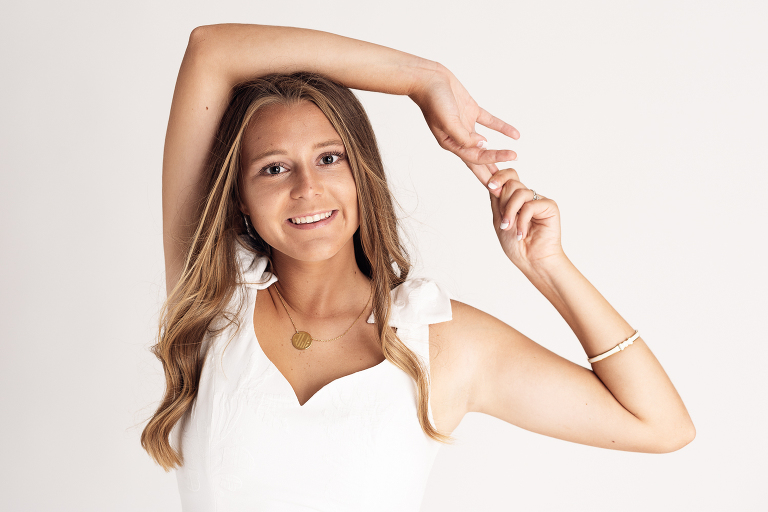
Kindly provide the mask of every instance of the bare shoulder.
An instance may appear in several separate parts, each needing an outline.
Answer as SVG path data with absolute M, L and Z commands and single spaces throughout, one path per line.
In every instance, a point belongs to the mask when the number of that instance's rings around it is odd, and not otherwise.
M 482 331 L 498 320 L 484 312 L 464 303 L 451 299 L 452 320 L 445 322 L 430 325 L 430 361 L 440 365 L 462 366 L 451 368 L 456 371 L 466 369 L 471 366 L 472 361 L 467 361 L 475 354 L 472 340 L 482 335 Z
M 459 301 L 451 300 L 452 320 L 435 324 L 429 325 L 431 387 L 432 391 L 432 409 L 437 429 L 449 434 L 456 428 L 466 413 L 474 409 L 477 381 L 475 377 L 478 367 L 483 365 L 484 353 L 492 349 L 488 342 L 498 338 L 498 331 L 505 328 L 512 329 L 496 318 L 480 310 Z
M 504 322 L 483 311 L 461 302 L 451 300 L 453 316 L 451 321 L 430 325 L 430 359 L 433 399 L 433 413 L 437 428 L 449 433 L 457 427 L 467 412 L 482 412 L 516 424 L 520 424 L 513 413 L 515 409 L 512 405 L 528 394 L 540 375 L 546 375 L 545 369 L 566 375 L 575 371 L 587 371 L 561 358 L 535 342 Z
M 430 325 L 430 361 L 440 366 L 450 366 L 453 371 L 470 378 L 473 371 L 484 359 L 484 354 L 498 353 L 502 345 L 509 345 L 511 340 L 517 337 L 526 338 L 513 328 L 490 314 L 464 303 L 451 299 L 453 317 L 451 321 Z

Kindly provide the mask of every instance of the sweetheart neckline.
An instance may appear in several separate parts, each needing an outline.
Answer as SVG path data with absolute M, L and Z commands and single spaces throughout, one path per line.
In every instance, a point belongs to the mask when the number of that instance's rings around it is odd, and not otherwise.
M 252 337 L 257 349 L 266 360 L 271 368 L 279 374 L 281 379 L 288 387 L 291 391 L 290 393 L 299 408 L 305 408 L 313 399 L 327 388 L 339 381 L 366 372 L 368 372 L 384 365 L 389 361 L 385 358 L 380 362 L 375 365 L 336 378 L 324 385 L 314 393 L 302 404 L 293 386 L 283 373 L 266 354 L 261 346 L 255 331 L 253 317 L 255 310 L 256 297 L 261 289 L 256 289 L 253 299 L 249 300 L 249 304 L 246 317 L 248 322 L 249 333 Z

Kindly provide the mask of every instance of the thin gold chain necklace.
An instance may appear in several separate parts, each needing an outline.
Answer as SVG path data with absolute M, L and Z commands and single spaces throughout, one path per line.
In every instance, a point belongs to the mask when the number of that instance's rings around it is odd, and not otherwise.
M 344 333 L 334 338 L 326 340 L 321 340 L 313 339 L 309 333 L 305 331 L 299 331 L 294 322 L 287 308 L 287 306 L 282 296 L 275 285 L 275 289 L 294 328 L 295 332 L 291 339 L 292 345 L 299 350 L 305 350 L 310 347 L 313 341 L 322 342 L 329 342 L 340 338 L 347 334 L 366 310 L 371 300 L 373 293 L 373 287 L 371 287 L 371 292 L 364 308 L 358 316 Z

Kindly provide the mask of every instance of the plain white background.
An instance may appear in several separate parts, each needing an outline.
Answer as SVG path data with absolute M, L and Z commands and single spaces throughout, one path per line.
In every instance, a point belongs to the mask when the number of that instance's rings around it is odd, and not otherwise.
M 668 456 L 622 453 L 574 445 L 529 433 L 490 417 L 470 413 L 455 433 L 458 444 L 441 449 L 426 491 L 423 511 L 568 510 L 766 510 L 766 490 L 766 328 L 766 164 L 768 64 L 764 31 L 768 18 L 764 2 L 567 2 L 363 2 L 359 1 L 71 2 L 5 0 L 0 28 L 2 112 L 0 116 L 0 313 L 2 344 L 0 363 L 0 509 L 18 511 L 180 511 L 174 474 L 165 474 L 139 447 L 139 434 L 163 390 L 161 366 L 149 352 L 164 291 L 160 199 L 162 147 L 174 83 L 190 31 L 197 25 L 224 22 L 279 24 L 322 29 L 390 46 L 442 62 L 460 78 L 481 106 L 518 127 L 523 137 L 514 143 L 484 131 L 494 146 L 516 149 L 521 180 L 561 205 L 565 253 L 647 340 L 683 396 L 699 432 L 695 442 Z M 456 158 L 437 147 L 416 106 L 406 98 L 360 93 L 375 128 L 413 246 L 418 273 L 441 280 L 459 299 L 491 313 L 563 356 L 585 365 L 580 345 L 557 314 L 502 254 L 491 226 L 487 192 Z

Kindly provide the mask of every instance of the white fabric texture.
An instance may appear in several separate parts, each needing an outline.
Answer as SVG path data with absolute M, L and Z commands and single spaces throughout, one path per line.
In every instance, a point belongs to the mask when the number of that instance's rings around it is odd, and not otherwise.
M 264 271 L 268 262 L 239 247 L 238 254 L 245 283 L 235 300 L 243 299 L 238 328 L 233 325 L 208 342 L 196 403 L 173 430 L 173 445 L 181 449 L 185 463 L 176 473 L 184 512 L 262 511 L 269 512 L 340 511 L 419 511 L 427 479 L 440 444 L 425 435 L 417 419 L 416 387 L 413 379 L 386 359 L 377 366 L 331 381 L 301 407 L 291 386 L 263 352 L 253 332 L 253 311 L 256 294 L 278 280 Z M 452 319 L 450 297 L 433 281 L 413 278 L 391 291 L 393 300 L 390 325 L 398 328 L 398 336 L 429 368 L 428 325 Z

